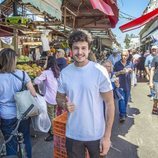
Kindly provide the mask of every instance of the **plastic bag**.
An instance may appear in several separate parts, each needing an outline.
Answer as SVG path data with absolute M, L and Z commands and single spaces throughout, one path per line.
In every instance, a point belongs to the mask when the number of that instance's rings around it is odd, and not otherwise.
M 16 102 L 17 112 L 17 117 L 18 119 L 21 118 L 22 114 L 32 105 L 30 104 L 34 104 L 34 105 L 33 109 L 29 112 L 27 116 L 31 117 L 32 116 L 38 115 L 39 113 L 38 107 L 36 103 L 35 97 L 32 96 L 29 90 L 25 90 L 23 91 L 17 92 L 14 96 Z
M 43 80 L 41 83 L 37 85 L 38 87 L 39 93 L 44 96 L 46 92 L 46 88 L 45 83 Z
M 137 78 L 135 72 L 133 71 L 131 75 L 131 84 L 132 86 L 136 86 L 137 84 Z
M 49 130 L 51 126 L 51 122 L 48 115 L 47 110 L 47 106 L 46 102 L 44 98 L 38 94 L 37 93 L 36 101 L 38 105 L 39 111 L 39 115 L 37 116 L 35 116 L 31 118 L 32 120 L 32 122 L 34 130 L 38 131 L 45 132 L 47 133 Z

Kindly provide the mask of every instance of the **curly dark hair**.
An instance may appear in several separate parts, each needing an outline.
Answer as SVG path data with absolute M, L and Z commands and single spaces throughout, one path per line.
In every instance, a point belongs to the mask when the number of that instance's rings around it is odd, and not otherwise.
M 90 49 L 93 40 L 91 35 L 88 31 L 79 29 L 74 31 L 70 34 L 70 35 L 68 39 L 69 47 L 72 48 L 73 43 L 81 41 L 84 42 L 85 40 L 88 44 L 88 45 Z

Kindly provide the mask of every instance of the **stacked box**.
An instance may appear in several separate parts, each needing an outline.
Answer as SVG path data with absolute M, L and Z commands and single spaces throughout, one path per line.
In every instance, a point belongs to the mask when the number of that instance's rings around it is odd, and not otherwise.
M 67 113 L 68 112 L 64 112 L 64 113 L 56 117 L 53 121 L 53 125 L 54 141 L 54 157 L 52 158 L 68 158 L 67 156 L 65 144 L 66 140 L 65 133 L 66 129 Z M 86 154 L 86 158 L 89 158 L 89 155 L 87 151 Z
M 66 150 L 65 145 L 66 138 L 65 136 L 66 126 L 67 116 L 67 112 L 64 112 L 64 113 L 56 117 L 53 121 L 53 125 L 54 141 L 54 158 L 67 158 Z
M 64 112 L 64 113 L 56 117 L 53 121 L 53 129 L 54 135 L 63 136 L 65 136 L 66 126 L 67 116 L 67 112 Z

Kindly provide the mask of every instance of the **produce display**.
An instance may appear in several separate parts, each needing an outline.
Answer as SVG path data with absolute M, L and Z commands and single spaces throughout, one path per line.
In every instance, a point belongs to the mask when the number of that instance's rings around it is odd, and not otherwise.
M 26 72 L 27 72 L 31 79 L 33 79 L 40 74 L 42 74 L 40 73 L 44 70 L 43 69 L 42 67 L 37 65 L 38 64 L 27 65 L 29 64 L 17 64 L 16 68 L 17 66 L 17 70 L 18 69 L 22 70 Z
M 31 59 L 27 56 L 21 55 L 22 56 L 18 57 L 17 62 L 29 62 L 30 60 Z

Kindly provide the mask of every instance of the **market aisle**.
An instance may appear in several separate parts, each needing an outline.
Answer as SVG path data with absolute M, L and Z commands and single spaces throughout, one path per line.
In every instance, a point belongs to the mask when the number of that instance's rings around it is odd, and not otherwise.
M 147 95 L 149 91 L 146 83 L 139 83 L 136 87 L 132 89 L 132 95 L 133 103 L 130 103 L 128 111 L 129 116 L 124 124 L 120 124 L 118 120 L 118 114 L 116 114 L 115 121 L 113 128 L 112 141 L 112 145 L 113 147 L 111 148 L 107 158 L 157 158 L 158 156 L 158 136 L 157 138 L 158 130 L 158 116 L 154 115 L 151 115 L 152 103 Z M 38 138 L 33 138 L 33 158 L 52 158 L 52 153 L 53 143 L 51 142 L 45 142 L 44 140 L 45 134 L 38 132 L 40 133 L 37 133 Z M 2 141 L 2 137 L 0 135 L 0 142 Z
M 156 158 L 158 157 L 158 136 L 157 138 L 158 130 L 158 117 L 157 115 L 153 115 L 151 114 L 152 106 L 152 102 L 148 96 L 147 98 L 148 92 L 149 94 L 149 89 L 146 83 L 138 83 L 138 85 L 132 89 L 132 101 L 134 102 L 129 104 L 128 113 L 129 116 L 124 124 L 120 124 L 118 120 L 118 114 L 116 114 L 115 121 L 113 128 L 112 141 L 112 145 L 113 147 L 111 148 L 107 158 Z

